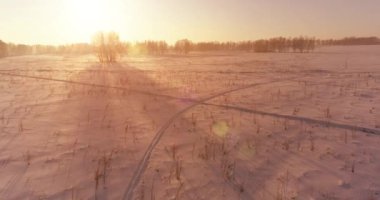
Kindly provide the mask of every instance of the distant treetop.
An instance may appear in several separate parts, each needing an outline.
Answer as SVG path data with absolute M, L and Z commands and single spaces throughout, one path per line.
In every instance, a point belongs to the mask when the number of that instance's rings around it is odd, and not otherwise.
M 96 54 L 100 62 L 109 63 L 115 62 L 124 54 L 138 54 L 161 55 L 169 52 L 183 54 L 187 54 L 192 51 L 220 51 L 218 50 L 231 51 L 258 52 L 299 52 L 304 53 L 312 51 L 318 46 L 335 45 L 380 45 L 380 39 L 377 37 L 348 37 L 341 39 L 332 39 L 322 40 L 311 37 L 295 37 L 293 38 L 279 37 L 268 39 L 242 41 L 240 42 L 220 42 L 216 41 L 204 42 L 193 42 L 187 39 L 178 40 L 174 45 L 169 45 L 164 41 L 148 41 L 132 43 L 120 41 L 118 33 L 112 32 L 106 33 L 100 32 L 94 36 L 92 44 L 82 43 L 56 46 L 50 45 L 30 45 L 7 43 L 0 40 L 0 57 L 37 54 L 73 54 L 77 55 L 84 54 Z

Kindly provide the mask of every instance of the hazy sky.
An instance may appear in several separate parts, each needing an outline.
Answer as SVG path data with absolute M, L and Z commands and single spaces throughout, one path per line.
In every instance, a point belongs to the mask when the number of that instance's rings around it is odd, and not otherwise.
M 282 36 L 297 36 L 301 35 L 314 36 L 321 38 L 338 38 L 348 36 L 380 36 L 380 0 L 0 0 L 0 39 L 8 42 L 34 44 L 58 44 L 80 42 L 89 42 L 93 33 L 99 30 L 112 30 L 120 33 L 122 39 L 131 41 L 148 39 L 174 41 L 178 39 L 187 38 L 196 41 L 220 40 L 221 41 L 234 40 L 234 41 Z

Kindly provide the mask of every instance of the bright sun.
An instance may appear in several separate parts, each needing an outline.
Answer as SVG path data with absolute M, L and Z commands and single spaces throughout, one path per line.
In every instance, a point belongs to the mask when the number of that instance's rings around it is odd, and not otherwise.
M 139 3 L 134 0 L 65 0 L 65 9 L 62 9 L 61 17 L 65 22 L 63 37 L 68 37 L 77 38 L 78 41 L 85 41 L 89 42 L 95 33 L 101 31 L 114 31 L 120 34 L 125 33 L 130 33 L 133 27 L 137 27 L 141 20 L 141 16 L 139 12 Z M 126 34 L 128 38 L 128 34 Z
M 83 32 L 81 33 L 91 34 L 98 31 L 103 30 L 108 30 L 113 29 L 114 25 L 115 12 L 117 8 L 111 8 L 112 4 L 108 4 L 106 0 L 69 0 L 69 14 L 71 19 L 72 25 L 76 28 Z

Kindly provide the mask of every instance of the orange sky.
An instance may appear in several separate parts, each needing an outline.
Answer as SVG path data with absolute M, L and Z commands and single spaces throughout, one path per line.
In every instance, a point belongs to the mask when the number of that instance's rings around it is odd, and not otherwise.
M 282 36 L 297 36 L 301 35 L 314 36 L 321 38 L 338 38 L 348 36 L 380 36 L 380 17 L 380 1 L 376 0 L 280 0 L 164 0 L 160 1 L 154 0 L 0 0 L 0 39 L 8 42 L 34 44 L 59 44 L 81 42 L 89 42 L 93 33 L 99 30 L 112 30 L 120 33 L 122 39 L 131 41 L 152 39 L 157 40 L 166 40 L 171 43 L 178 39 L 187 38 L 196 41 L 205 41 L 216 40 L 223 41 L 234 40 L 234 41 Z

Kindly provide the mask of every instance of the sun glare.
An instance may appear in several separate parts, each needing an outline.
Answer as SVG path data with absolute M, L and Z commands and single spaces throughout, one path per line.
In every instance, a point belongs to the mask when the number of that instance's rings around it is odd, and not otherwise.
M 68 13 L 72 23 L 74 29 L 80 30 L 81 34 L 89 35 L 101 30 L 112 30 L 115 25 L 113 20 L 116 16 L 116 8 L 114 8 L 104 0 L 70 0 L 68 7 Z
M 140 26 L 146 15 L 142 16 L 139 12 L 140 3 L 133 0 L 68 0 L 64 2 L 64 7 L 59 15 L 63 22 L 61 34 L 63 38 L 75 38 L 74 41 L 90 42 L 93 35 L 99 31 L 125 33 L 123 39 L 130 39 L 134 37 L 130 35 L 134 27 Z

